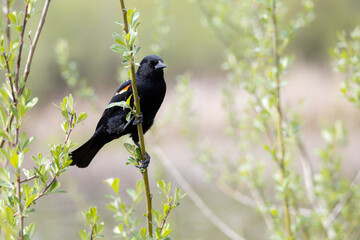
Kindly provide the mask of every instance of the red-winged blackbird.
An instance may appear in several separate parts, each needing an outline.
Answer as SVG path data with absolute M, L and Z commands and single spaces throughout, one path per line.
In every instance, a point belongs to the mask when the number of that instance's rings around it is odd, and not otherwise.
M 107 143 L 124 135 L 129 134 L 137 146 L 139 141 L 137 127 L 136 125 L 139 121 L 135 121 L 134 116 L 127 122 L 126 117 L 130 110 L 119 106 L 115 106 L 106 109 L 98 123 L 94 134 L 86 143 L 71 153 L 72 161 L 71 165 L 75 165 L 78 167 L 83 168 L 87 167 L 100 149 Z M 138 92 L 140 99 L 140 108 L 142 113 L 140 117 L 140 121 L 142 124 L 144 134 L 152 126 L 155 116 L 163 101 L 166 91 L 166 84 L 164 80 L 164 74 L 163 70 L 166 66 L 161 58 L 155 55 L 149 55 L 142 60 L 136 74 L 136 80 Z M 129 80 L 121 85 L 112 98 L 110 103 L 125 101 L 132 95 L 131 81 Z M 133 96 L 129 105 L 133 106 Z

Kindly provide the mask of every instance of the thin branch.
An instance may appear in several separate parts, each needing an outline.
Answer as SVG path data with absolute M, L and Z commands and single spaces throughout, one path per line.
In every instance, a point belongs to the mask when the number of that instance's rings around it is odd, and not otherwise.
M 153 234 L 152 223 L 152 211 L 151 213 L 152 205 L 152 197 L 151 195 L 149 181 L 147 168 L 144 168 L 141 172 L 143 176 L 145 192 L 146 200 L 146 207 L 147 211 L 146 215 L 147 219 L 147 226 L 149 234 L 152 238 Z M 131 85 L 133 93 L 134 103 L 136 109 L 136 113 L 135 117 L 137 121 L 141 112 L 140 105 L 140 99 L 138 94 L 135 73 L 135 69 L 134 56 L 132 52 L 130 59 L 130 65 Z M 140 122 L 137 126 L 138 135 L 142 157 L 142 161 L 146 161 L 146 153 L 144 137 L 142 125 Z M 125 7 L 124 0 L 120 0 L 120 3 L 123 20 L 124 27 L 124 31 L 127 35 L 129 31 L 127 19 L 127 11 Z M 130 46 L 132 51 L 133 46 Z
M 175 167 L 173 167 L 171 161 L 167 157 L 160 147 L 155 147 L 153 150 L 164 165 L 175 179 L 182 187 L 188 194 L 190 198 L 194 203 L 202 212 L 214 225 L 216 227 L 223 233 L 228 237 L 233 240 L 246 240 L 233 230 L 224 222 L 216 216 L 214 212 L 210 209 L 202 199 L 191 186 L 187 181 Z
M 15 79 L 14 81 L 16 92 L 18 92 L 19 83 L 18 85 L 19 80 L 20 68 L 22 52 L 24 41 L 24 35 L 26 27 L 27 22 L 27 18 L 29 3 L 26 3 L 25 8 L 24 17 L 23 21 L 22 30 L 20 36 L 20 44 L 19 46 L 18 57 L 16 66 Z
M 257 206 L 254 199 L 251 198 L 238 191 L 237 191 L 232 188 L 227 184 L 222 181 L 218 180 L 217 182 L 216 180 L 216 185 L 220 191 L 221 190 L 224 193 L 230 197 L 234 199 L 240 203 L 246 206 L 253 208 L 257 208 Z
M 51 0 L 46 0 L 44 6 L 41 18 L 40 18 L 36 33 L 35 34 L 34 40 L 32 41 L 28 55 L 27 61 L 25 65 L 24 73 L 23 75 L 24 81 L 23 85 L 17 93 L 17 96 L 20 96 L 23 92 L 24 91 L 28 76 L 29 76 L 30 70 L 31 65 L 33 57 L 42 29 L 44 25 L 46 16 Z M 12 124 L 14 117 L 15 116 L 11 114 L 8 119 L 9 119 L 6 126 L 4 127 L 8 128 Z M 5 140 L 2 136 L 1 138 L 0 147 L 3 147 Z
M 10 0 L 6 0 L 6 6 L 7 22 L 6 31 L 7 41 L 8 49 L 10 49 L 10 43 L 11 39 L 10 34 L 10 20 L 9 16 L 10 10 Z
M 21 186 L 20 173 L 20 169 L 18 169 L 16 179 L 16 187 L 17 191 L 16 192 L 16 196 L 18 199 L 17 206 L 19 218 L 19 236 L 18 240 L 22 240 L 23 238 L 24 222 L 24 218 L 21 203 Z
M 51 182 L 47 185 L 46 186 L 44 190 L 39 194 L 37 195 L 29 206 L 30 206 L 34 203 L 40 198 L 47 194 L 48 189 L 50 188 L 57 179 L 57 177 L 54 177 Z
M 14 105 L 16 105 L 17 101 L 17 97 L 16 99 L 14 85 L 11 75 L 9 64 L 7 57 L 5 53 L 3 53 L 3 56 L 5 60 L 6 66 L 6 72 L 9 82 L 9 83 L 11 90 L 13 101 Z M 9 126 L 5 126 L 6 128 Z M 2 142 L 1 146 L 3 144 Z M 11 121 L 12 123 L 12 120 Z
M 307 196 L 309 200 L 311 205 L 316 208 L 317 202 L 317 201 L 314 188 L 313 169 L 312 167 L 310 158 L 307 152 L 303 143 L 300 138 L 297 138 L 297 145 L 301 154 L 300 159 L 302 165 L 304 180 L 305 187 Z
M 34 175 L 32 176 L 27 178 L 20 181 L 21 185 L 22 184 L 24 183 L 32 180 L 39 177 L 40 176 Z
M 162 231 L 166 223 L 166 221 L 170 213 L 172 205 L 172 201 L 170 199 L 168 203 L 169 208 L 166 214 L 162 220 L 162 223 L 160 227 L 159 233 L 160 233 L 159 235 L 161 236 Z
M 29 50 L 28 57 L 26 62 L 24 71 L 23 75 L 24 81 L 22 88 L 19 90 L 18 95 L 18 96 L 21 95 L 25 88 L 25 85 L 30 72 L 30 69 L 33 57 L 39 38 L 43 27 L 45 23 L 45 20 L 48 10 L 51 0 L 46 0 L 44 4 L 44 5 L 41 17 L 33 40 Z
M 68 133 L 67 133 L 64 141 L 63 148 L 64 148 L 69 139 L 71 133 L 73 129 L 72 127 L 74 115 L 72 113 L 71 116 L 69 123 L 69 128 Z
M 326 221 L 327 223 L 332 224 L 335 220 L 340 214 L 343 209 L 353 194 L 353 193 L 354 192 L 350 191 L 340 200 L 329 215 Z M 360 181 L 360 171 L 359 171 L 352 182 L 351 183 L 350 187 L 352 187 Z
M 286 175 L 285 162 L 285 149 L 282 129 L 283 119 L 281 106 L 280 83 L 280 56 L 278 48 L 278 30 L 277 26 L 276 5 L 276 0 L 272 0 L 271 5 L 271 12 L 272 34 L 273 54 L 274 62 L 276 70 L 275 77 L 275 85 L 276 83 L 275 91 L 277 118 L 276 126 L 277 144 L 278 149 L 277 154 L 277 160 L 281 170 L 282 184 L 285 182 Z M 291 228 L 291 220 L 289 210 L 289 201 L 287 192 L 285 191 L 283 199 L 284 203 L 285 217 L 285 225 L 288 237 L 292 238 L 293 234 Z

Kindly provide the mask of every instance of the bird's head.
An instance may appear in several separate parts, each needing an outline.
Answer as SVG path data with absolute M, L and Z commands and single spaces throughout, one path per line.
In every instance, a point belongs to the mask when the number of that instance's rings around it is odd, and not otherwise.
M 140 65 L 137 73 L 145 77 L 150 77 L 155 75 L 159 75 L 163 76 L 163 69 L 167 67 L 163 62 L 163 61 L 159 56 L 153 55 L 148 55 L 150 56 L 146 56 L 140 63 Z

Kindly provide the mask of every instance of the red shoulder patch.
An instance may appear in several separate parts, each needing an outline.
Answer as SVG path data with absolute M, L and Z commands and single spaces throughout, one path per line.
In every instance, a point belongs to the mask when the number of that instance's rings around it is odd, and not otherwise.
M 118 94 L 121 94 L 127 91 L 131 86 L 131 84 L 128 85 L 121 90 Z

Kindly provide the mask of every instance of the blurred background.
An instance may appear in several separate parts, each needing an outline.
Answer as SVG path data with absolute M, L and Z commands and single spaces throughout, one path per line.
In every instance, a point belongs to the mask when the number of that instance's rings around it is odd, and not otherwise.
M 65 95 L 72 93 L 76 101 L 76 111 L 88 112 L 88 119 L 75 129 L 71 137 L 72 141 L 81 144 L 91 136 L 104 108 L 119 85 L 119 68 L 121 71 L 121 57 L 108 48 L 114 43 L 112 33 L 121 31 L 120 26 L 114 22 L 121 19 L 119 1 L 60 0 L 52 1 L 42 36 L 36 53 L 28 83 L 33 95 L 39 97 L 39 104 L 29 113 L 26 128 L 27 134 L 37 137 L 31 150 L 33 154 L 46 151 L 49 143 L 63 142 L 63 135 L 60 128 L 62 117 L 52 103 L 58 104 Z M 223 47 L 205 23 L 202 14 L 196 4 L 190 1 L 169 1 L 166 14 L 169 28 L 164 30 L 167 34 L 159 40 L 155 39 L 156 20 L 154 16 L 155 8 L 153 1 L 136 0 L 125 3 L 130 7 L 135 7 L 142 14 L 137 45 L 142 47 L 136 61 L 147 55 L 153 54 L 154 41 L 163 47 L 161 56 L 168 67 L 164 72 L 168 87 L 167 97 L 156 119 L 161 122 L 173 111 L 177 76 L 188 72 L 192 75 L 190 85 L 194 93 L 193 107 L 196 111 L 195 123 L 202 138 L 221 152 L 231 148 L 231 144 L 226 142 L 224 130 L 225 116 L 222 111 L 222 99 L 221 88 L 225 74 L 221 69 L 221 65 L 224 60 Z M 321 144 L 318 124 L 341 119 L 351 130 L 349 145 L 346 150 L 343 171 L 344 176 L 352 178 L 360 167 L 357 158 L 359 135 L 359 127 L 358 116 L 354 108 L 342 98 L 339 89 L 340 76 L 333 71 L 329 50 L 337 41 L 337 32 L 353 29 L 360 21 L 360 0 L 315 0 L 315 20 L 298 35 L 289 48 L 289 53 L 295 55 L 296 59 L 286 76 L 290 83 L 285 89 L 284 102 L 286 107 L 297 108 L 299 100 L 307 99 L 300 111 L 304 120 L 303 128 L 306 139 L 306 144 L 314 149 Z M 121 177 L 121 191 L 125 193 L 126 188 L 134 187 L 136 182 L 142 176 L 135 167 L 124 165 L 128 155 L 124 150 L 122 142 L 128 139 L 113 142 L 102 149 L 88 168 L 84 169 L 71 168 L 61 179 L 62 189 L 68 192 L 41 199 L 41 204 L 36 205 L 36 214 L 31 215 L 30 220 L 37 223 L 36 239 L 78 239 L 78 229 L 84 228 L 81 212 L 92 206 L 98 206 L 100 216 L 105 222 L 105 239 L 111 239 L 114 224 L 111 212 L 104 207 L 110 201 L 104 196 L 112 191 L 102 181 L 111 177 Z M 220 218 L 236 231 L 244 235 L 249 239 L 264 239 L 262 234 L 265 227 L 257 213 L 251 209 L 240 205 L 223 194 L 208 182 L 203 167 L 192 160 L 194 154 L 190 151 L 187 141 L 181 134 L 181 121 L 174 119 L 158 127 L 146 135 L 147 144 L 160 146 L 174 167 L 178 169 L 208 205 Z M 169 219 L 175 230 L 172 235 L 172 239 L 227 239 L 193 203 L 187 196 Z M 91 101 L 76 95 L 73 90 L 68 88 L 61 76 L 61 69 L 57 63 L 55 49 L 57 44 L 62 38 L 68 42 L 70 60 L 76 62 L 79 75 L 87 81 L 89 86 L 93 88 L 97 98 Z M 162 178 L 172 181 L 174 186 L 182 187 L 159 161 L 153 156 L 150 168 L 150 174 L 152 191 L 157 191 L 155 184 L 157 179 Z M 38 18 L 41 13 L 41 1 L 37 1 Z M 141 218 L 144 211 L 141 206 L 136 213 Z M 294 4 L 290 11 L 297 11 L 298 6 Z M 37 22 L 36 17 L 29 23 L 34 26 Z

